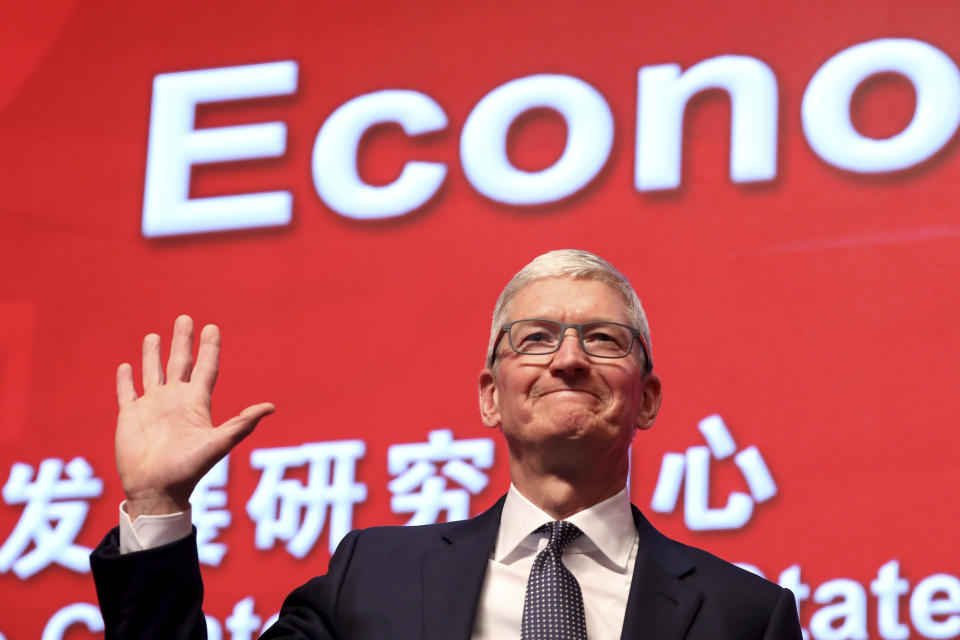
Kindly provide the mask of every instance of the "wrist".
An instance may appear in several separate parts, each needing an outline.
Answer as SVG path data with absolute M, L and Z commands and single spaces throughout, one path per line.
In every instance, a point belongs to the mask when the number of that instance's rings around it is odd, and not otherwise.
M 134 494 L 127 494 L 125 509 L 132 522 L 142 515 L 158 516 L 183 512 L 188 510 L 190 506 L 189 499 L 177 499 L 163 492 L 143 492 Z

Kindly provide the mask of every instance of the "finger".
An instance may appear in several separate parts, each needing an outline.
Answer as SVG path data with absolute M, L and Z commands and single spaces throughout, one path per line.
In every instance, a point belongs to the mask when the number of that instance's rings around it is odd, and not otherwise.
M 123 363 L 118 368 L 116 378 L 118 404 L 121 409 L 137 399 L 137 395 L 134 387 L 133 378 L 133 373 L 131 365 L 127 363 Z
M 222 424 L 218 429 L 222 434 L 228 444 L 228 449 L 231 448 L 248 436 L 255 428 L 261 419 L 275 411 L 274 405 L 270 403 L 262 403 L 245 408 L 239 415 Z
M 193 339 L 193 319 L 186 315 L 181 315 L 175 319 L 171 348 L 166 370 L 166 380 L 171 381 L 178 380 L 184 382 L 189 381 L 191 369 L 193 365 L 192 357 Z
M 143 343 L 142 362 L 142 369 L 144 393 L 148 392 L 155 387 L 163 384 L 163 373 L 161 367 L 160 353 L 161 341 L 160 336 L 156 334 L 148 334 L 144 339 Z
M 196 365 L 191 375 L 191 380 L 197 382 L 205 387 L 211 394 L 218 375 L 221 336 L 217 325 L 205 325 L 201 333 L 200 343 Z

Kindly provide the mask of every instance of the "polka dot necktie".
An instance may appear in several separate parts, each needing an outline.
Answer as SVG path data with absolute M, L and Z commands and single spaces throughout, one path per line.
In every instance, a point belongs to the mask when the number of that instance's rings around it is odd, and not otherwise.
M 569 521 L 555 521 L 539 527 L 536 531 L 549 533 L 549 544 L 536 556 L 528 581 L 522 617 L 521 640 L 587 640 L 583 600 L 580 586 L 573 574 L 562 564 L 563 549 L 572 541 L 582 535 L 582 531 Z

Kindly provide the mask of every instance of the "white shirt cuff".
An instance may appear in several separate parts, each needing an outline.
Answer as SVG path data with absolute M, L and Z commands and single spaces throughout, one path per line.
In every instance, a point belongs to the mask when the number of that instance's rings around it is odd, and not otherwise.
M 140 515 L 132 522 L 125 508 L 126 500 L 119 505 L 119 535 L 120 553 L 123 554 L 155 548 L 181 539 L 190 535 L 192 526 L 190 509 L 177 513 L 161 515 Z

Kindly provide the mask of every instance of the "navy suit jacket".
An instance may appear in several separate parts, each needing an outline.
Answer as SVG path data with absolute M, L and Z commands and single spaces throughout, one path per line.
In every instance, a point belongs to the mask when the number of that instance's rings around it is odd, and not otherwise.
M 470 640 L 483 580 L 498 531 L 503 498 L 487 512 L 467 521 L 412 527 L 380 527 L 348 533 L 331 559 L 328 572 L 290 593 L 283 605 L 279 621 L 262 636 L 269 639 L 414 640 Z M 639 545 L 621 638 L 655 640 L 800 640 L 801 634 L 793 593 L 700 550 L 663 537 L 634 507 Z M 205 629 L 201 610 L 202 586 L 193 537 L 143 552 L 119 556 L 118 534 L 115 528 L 92 554 L 91 560 L 108 639 L 204 639 Z

